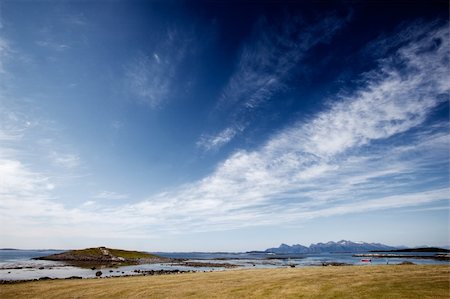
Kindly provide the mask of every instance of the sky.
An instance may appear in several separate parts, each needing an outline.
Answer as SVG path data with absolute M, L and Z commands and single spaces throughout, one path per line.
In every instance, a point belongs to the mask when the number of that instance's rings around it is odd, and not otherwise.
M 384 243 L 396 246 L 449 246 L 450 185 L 449 180 L 449 9 L 447 1 L 352 2 L 228 1 L 0 1 L 0 247 L 65 249 L 98 246 L 155 251 L 235 251 L 262 250 L 282 243 L 307 245 L 319 242 L 346 240 Z

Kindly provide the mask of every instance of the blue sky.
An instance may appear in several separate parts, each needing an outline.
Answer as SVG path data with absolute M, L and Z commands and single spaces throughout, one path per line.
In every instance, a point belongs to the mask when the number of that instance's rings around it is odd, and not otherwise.
M 449 245 L 449 59 L 448 2 L 401 4 L 314 4 L 238 2 L 82 1 L 0 1 L 0 247 L 37 248 L 69 248 L 105 246 L 156 251 L 234 251 L 264 249 L 282 243 L 309 243 L 344 239 L 400 245 Z

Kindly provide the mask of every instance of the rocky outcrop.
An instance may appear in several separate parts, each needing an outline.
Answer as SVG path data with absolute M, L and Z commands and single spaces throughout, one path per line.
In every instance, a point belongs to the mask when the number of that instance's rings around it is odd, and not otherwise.
M 153 263 L 168 262 L 172 260 L 143 252 L 114 249 L 103 247 L 98 247 L 96 248 L 90 248 L 79 250 L 72 250 L 47 256 L 35 258 L 37 260 L 44 260 L 61 261 L 80 264 L 81 263 L 93 265 L 110 264 L 114 265 L 127 264 L 134 264 Z

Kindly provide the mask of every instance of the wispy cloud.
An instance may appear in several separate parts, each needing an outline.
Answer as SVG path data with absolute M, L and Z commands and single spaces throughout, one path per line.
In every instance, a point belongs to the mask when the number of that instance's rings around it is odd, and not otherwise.
M 176 86 L 174 80 L 176 76 L 179 65 L 186 57 L 193 45 L 193 35 L 178 29 L 170 28 L 153 52 L 148 53 L 140 52 L 125 68 L 125 78 L 127 89 L 133 98 L 153 109 L 161 107 L 170 97 Z
M 113 121 L 112 121 L 110 126 L 114 129 L 117 130 L 121 129 L 122 127 L 123 129 L 124 123 L 124 122 L 117 120 Z
M 438 168 L 449 159 L 445 148 L 449 146 L 448 129 L 445 125 L 438 125 L 419 134 L 399 135 L 423 124 L 435 108 L 446 101 L 448 94 L 448 54 L 445 47 L 440 47 L 424 52 L 417 49 L 425 48 L 437 38 L 441 39 L 443 45 L 449 39 L 446 25 L 429 32 L 419 32 L 394 53 L 395 60 L 387 59 L 379 60 L 379 68 L 364 76 L 365 83 L 349 95 L 334 99 L 327 110 L 318 114 L 308 122 L 300 122 L 274 136 L 257 151 L 238 151 L 218 166 L 214 173 L 200 181 L 137 204 L 134 208 L 142 213 L 155 216 L 161 214 L 184 227 L 208 230 L 258 224 L 276 223 L 339 214 L 423 204 L 437 200 L 448 199 L 448 185 L 445 165 Z M 442 171 L 429 178 L 426 174 L 434 169 Z M 383 144 L 386 139 L 397 138 L 395 143 Z M 408 74 L 403 73 L 406 66 Z
M 85 46 L 88 40 L 85 34 L 85 30 L 88 29 L 90 24 L 83 13 L 66 12 L 62 11 L 54 16 L 51 22 L 45 23 L 42 27 L 37 28 L 34 43 L 39 47 L 49 51 L 45 54 L 50 58 L 55 59 L 51 56 L 57 53 L 61 54 L 69 50 L 75 50 L 81 46 Z M 60 33 L 64 31 L 64 35 Z
M 62 22 L 66 23 L 69 25 L 78 26 L 76 27 L 83 26 L 87 26 L 89 23 L 86 16 L 82 13 L 69 13 L 65 15 L 64 15 L 62 19 Z
M 0 75 L 5 74 L 6 70 L 5 69 L 5 64 L 7 59 L 11 54 L 11 49 L 8 41 L 4 38 L 0 36 Z
M 49 157 L 54 165 L 68 169 L 72 169 L 80 165 L 81 160 L 79 156 L 77 154 L 65 153 L 60 153 L 54 151 L 50 153 Z
M 110 191 L 104 191 L 100 192 L 93 197 L 96 199 L 108 199 L 115 200 L 126 199 L 129 197 L 128 195 Z
M 241 131 L 242 131 L 242 128 L 232 128 L 230 127 L 223 130 L 223 131 L 216 135 L 202 135 L 200 139 L 197 143 L 197 146 L 209 151 L 209 150 L 213 150 L 221 147 L 229 142 Z
M 328 42 L 335 33 L 343 27 L 345 19 L 329 15 L 311 25 L 305 25 L 300 18 L 288 18 L 279 26 L 273 26 L 264 18 L 260 19 L 255 28 L 253 34 L 244 46 L 235 71 L 220 96 L 217 109 L 226 111 L 231 114 L 228 127 L 217 134 L 208 134 L 201 136 L 198 145 L 207 150 L 216 149 L 230 141 L 239 133 L 245 130 L 248 123 L 248 116 L 250 112 L 272 98 L 275 94 L 288 88 L 287 82 L 292 75 L 293 70 L 298 69 L 301 61 L 310 50 L 320 43 Z M 235 133 L 224 142 L 216 142 L 222 139 L 223 133 L 232 131 Z M 236 130 L 237 126 L 241 130 Z
M 47 40 L 40 40 L 36 41 L 36 44 L 41 47 L 47 48 L 56 51 L 64 51 L 70 48 L 70 46 L 64 43 L 57 42 L 53 40 L 49 39 L 45 39 Z
M 0 116 L 3 120 L 0 120 L 0 141 L 4 142 L 11 141 L 16 141 L 22 138 L 28 124 L 32 125 L 28 122 L 23 120 L 20 116 L 13 112 L 7 111 L 4 104 L 2 99 L 0 95 Z
M 43 234 L 57 236 L 61 234 L 75 236 L 142 238 L 165 233 L 190 232 L 221 230 L 257 225 L 296 223 L 314 218 L 395 208 L 411 207 L 449 200 L 450 189 L 448 184 L 449 136 L 448 121 L 429 123 L 429 116 L 447 102 L 450 88 L 448 78 L 449 58 L 445 46 L 430 47 L 438 38 L 443 46 L 449 43 L 448 23 L 430 30 L 417 31 L 415 35 L 404 39 L 402 46 L 393 51 L 392 56 L 379 60 L 377 68 L 362 77 L 363 83 L 350 94 L 338 96 L 330 102 L 327 109 L 272 136 L 264 145 L 253 151 L 239 150 L 219 164 L 211 174 L 198 181 L 155 195 L 136 203 L 126 203 L 113 207 L 97 206 L 91 203 L 72 208 L 65 207 L 51 197 L 51 179 L 39 172 L 35 172 L 14 157 L 2 158 L 0 170 L 1 186 L 0 217 L 4 234 L 23 230 L 25 236 Z M 115 194 L 104 191 L 104 196 Z

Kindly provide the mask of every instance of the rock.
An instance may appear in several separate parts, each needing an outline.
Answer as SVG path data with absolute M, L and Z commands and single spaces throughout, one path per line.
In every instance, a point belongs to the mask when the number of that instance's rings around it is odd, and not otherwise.
M 39 270 L 43 270 L 45 268 L 43 267 L 39 267 Z
M 101 271 L 97 271 L 95 275 L 97 276 L 95 277 L 99 277 L 103 274 L 102 273 Z
M 78 276 L 71 276 L 66 278 L 64 278 L 69 280 L 72 279 L 82 279 L 82 277 Z
M 324 262 L 323 261 L 322 266 L 349 266 L 351 265 L 347 263 L 335 262 Z
M 96 270 L 96 267 L 92 267 L 91 270 Z
M 450 254 L 437 254 L 432 257 L 438 260 L 450 261 Z
M 114 270 L 109 270 L 110 273 L 114 272 L 112 271 Z
M 39 280 L 50 280 L 53 278 L 47 277 L 40 277 Z

